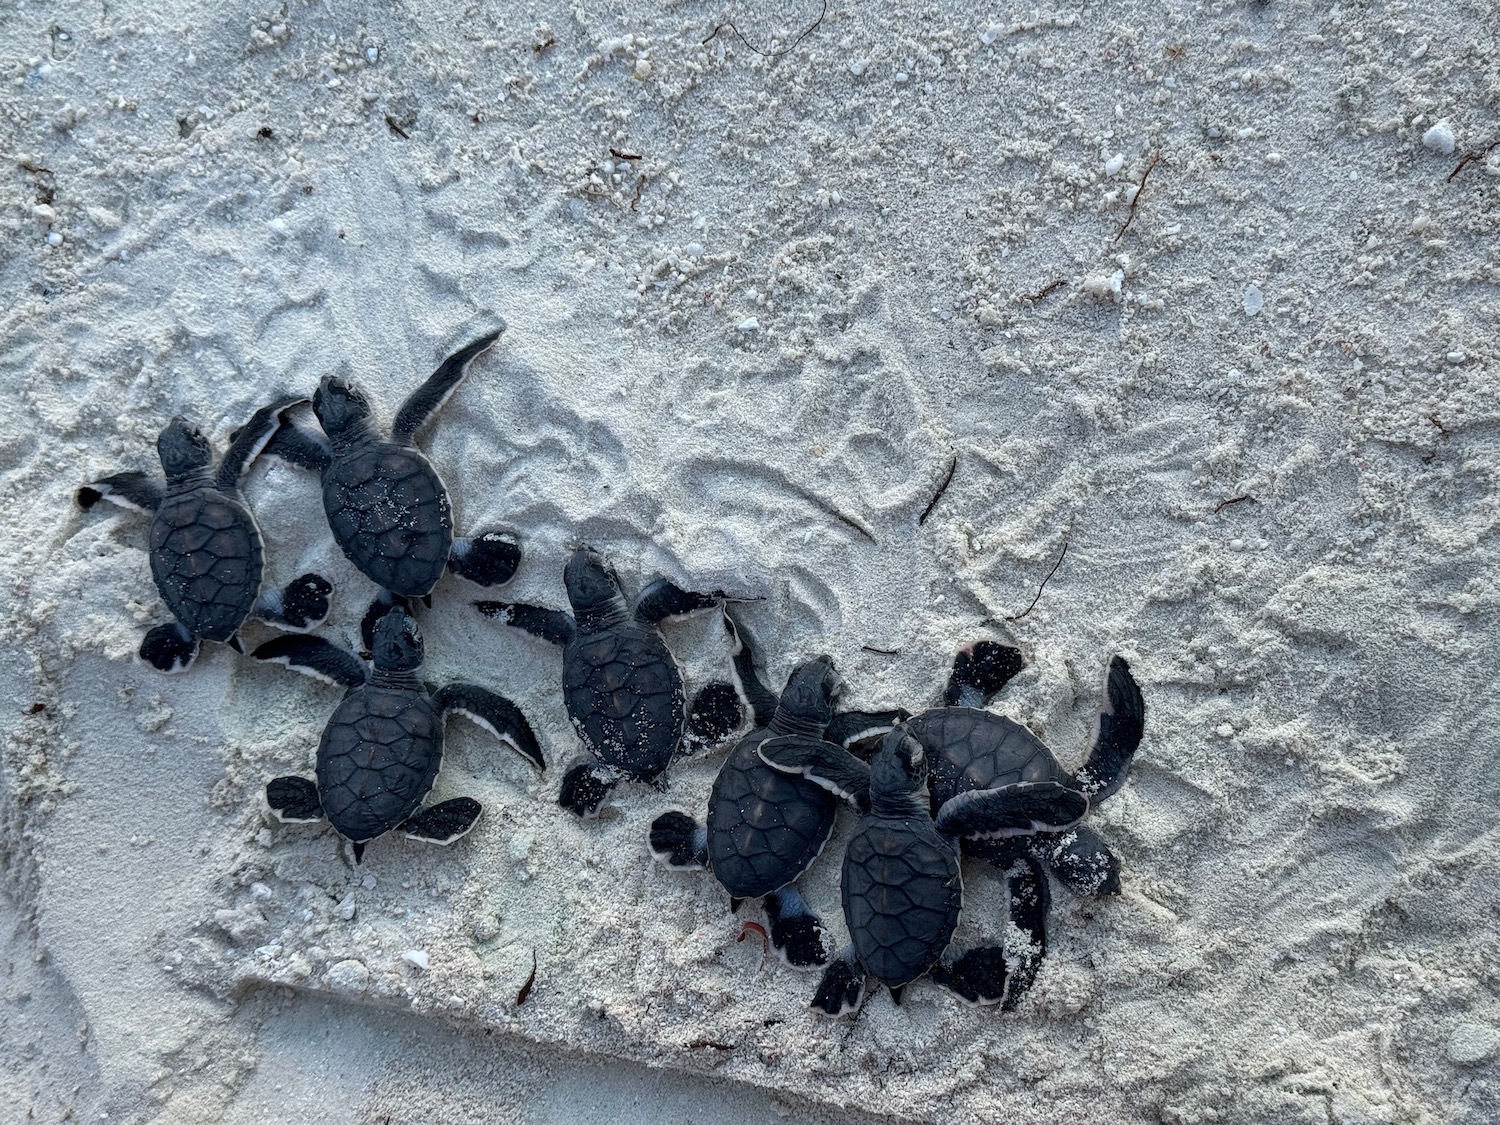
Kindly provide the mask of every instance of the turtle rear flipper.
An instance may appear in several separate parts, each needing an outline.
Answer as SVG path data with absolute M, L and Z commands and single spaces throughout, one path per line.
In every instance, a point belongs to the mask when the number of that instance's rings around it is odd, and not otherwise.
M 76 489 L 75 502 L 84 510 L 92 509 L 100 500 L 106 500 L 126 509 L 147 514 L 154 512 L 161 504 L 165 493 L 160 481 L 148 474 L 138 471 L 127 471 L 107 476 Z
M 581 762 L 571 767 L 564 776 L 557 804 L 582 818 L 591 819 L 598 816 L 603 802 L 621 778 L 618 771 L 595 763 Z
M 472 537 L 459 537 L 454 539 L 447 567 L 454 574 L 485 587 L 506 583 L 516 573 L 521 557 L 521 549 L 514 538 L 498 530 L 491 530 Z
M 724 595 L 718 593 L 703 594 L 685 590 L 663 577 L 652 583 L 642 591 L 636 605 L 636 618 L 643 623 L 655 625 L 668 618 L 714 607 L 720 603 Z
M 1023 782 L 990 789 L 965 791 L 949 799 L 938 811 L 934 824 L 940 833 L 957 838 L 983 840 L 1065 829 L 1075 824 L 1088 812 L 1089 800 L 1082 793 L 1056 782 Z
M 162 673 L 174 674 L 187 670 L 195 660 L 200 647 L 198 638 L 194 637 L 181 624 L 174 623 L 155 627 L 149 631 L 143 639 L 139 648 L 139 657 Z
M 695 697 L 688 712 L 686 749 L 690 752 L 699 748 L 712 748 L 722 743 L 743 724 L 744 712 L 738 694 L 733 685 L 722 681 L 714 681 L 704 686 Z
M 1127 662 L 1118 655 L 1111 659 L 1106 678 L 1105 691 L 1106 701 L 1097 719 L 1088 759 L 1076 776 L 1080 787 L 1096 802 L 1109 797 L 1123 784 L 1131 762 L 1141 740 L 1144 727 L 1144 701 Z
M 435 696 L 435 702 L 441 710 L 463 715 L 514 749 L 539 769 L 545 770 L 545 760 L 537 739 L 524 715 L 513 702 L 478 685 L 455 682 L 440 689 Z
M 215 478 L 215 486 L 223 492 L 236 489 L 240 480 L 256 457 L 264 450 L 284 421 L 282 415 L 293 407 L 308 402 L 305 397 L 285 396 L 255 411 L 249 421 L 235 431 L 228 449 L 221 460 Z
M 1024 667 L 1024 661 L 1019 650 L 993 641 L 979 641 L 957 653 L 943 701 L 948 706 L 981 707 Z
M 800 775 L 863 810 L 868 800 L 870 777 L 870 766 L 840 746 L 798 735 L 788 735 L 765 740 L 758 748 L 759 755 L 765 763 L 783 772 Z
M 281 663 L 295 670 L 326 682 L 351 687 L 363 684 L 367 677 L 366 665 L 355 654 L 324 639 L 297 635 L 275 637 L 257 647 L 251 655 L 256 660 Z
M 1039 835 L 1032 842 L 1032 849 L 1074 892 L 1085 895 L 1118 895 L 1121 891 L 1119 860 L 1101 836 L 1087 825 L 1077 824 L 1062 833 Z
M 499 328 L 467 345 L 444 360 L 429 378 L 408 397 L 396 415 L 391 432 L 392 440 L 409 445 L 417 432 L 452 395 L 466 376 L 471 362 L 495 343 L 507 328 L 502 321 Z
M 448 800 L 422 810 L 398 827 L 407 837 L 446 846 L 461 838 L 473 829 L 481 814 L 482 808 L 478 801 L 465 797 Z
M 707 829 L 681 811 L 672 810 L 657 817 L 650 826 L 649 849 L 655 859 L 673 870 L 694 870 L 704 868 L 708 864 Z
M 1050 904 L 1050 891 L 1043 866 L 1032 855 L 1022 855 L 1007 871 L 1011 929 L 1025 937 L 1025 943 L 1010 949 L 1008 958 L 1009 978 L 1002 1007 L 1006 1011 L 1013 1010 L 1032 985 L 1046 954 L 1046 920 Z
M 810 1006 L 830 1016 L 836 1017 L 857 1011 L 864 1001 L 866 992 L 866 978 L 853 953 L 852 947 L 847 947 L 826 968 Z
M 475 606 L 482 614 L 499 620 L 503 623 L 518 628 L 553 644 L 565 645 L 574 637 L 576 629 L 573 619 L 567 613 L 527 604 L 487 601 L 476 601 Z
M 753 636 L 739 619 L 737 614 L 726 602 L 723 606 L 724 623 L 733 647 L 732 663 L 739 688 L 750 705 L 755 726 L 766 727 L 772 722 L 778 703 L 778 696 L 767 687 L 760 677 L 759 668 L 763 663 L 759 647 Z
M 292 632 L 306 632 L 322 624 L 329 612 L 332 584 L 320 575 L 309 572 L 292 581 L 283 589 L 263 592 L 256 602 L 252 614 L 258 619 Z
M 930 971 L 931 980 L 949 990 L 969 1004 L 984 1005 L 1000 1002 L 1006 999 L 1007 984 L 1010 974 L 1004 950 L 997 946 L 969 949 L 950 962 L 937 964 Z
M 315 783 L 308 779 L 295 776 L 284 776 L 272 779 L 266 786 L 265 795 L 269 807 L 278 820 L 288 823 L 301 823 L 317 821 L 323 818 L 324 814 Z
M 828 956 L 825 941 L 826 933 L 818 916 L 810 910 L 795 886 L 789 884 L 765 897 L 763 903 L 769 923 L 769 940 L 780 956 L 790 965 L 800 968 L 818 967 L 827 964 Z

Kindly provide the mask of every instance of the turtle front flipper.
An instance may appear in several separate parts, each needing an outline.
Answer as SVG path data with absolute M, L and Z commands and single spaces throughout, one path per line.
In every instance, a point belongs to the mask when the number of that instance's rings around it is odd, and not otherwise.
M 1065 829 L 1075 824 L 1088 812 L 1089 800 L 1082 793 L 1056 782 L 1023 782 L 990 789 L 965 791 L 949 799 L 938 811 L 935 821 L 937 831 L 951 837 L 984 840 Z
M 981 707 L 1024 667 L 1024 661 L 1018 649 L 991 641 L 980 641 L 958 652 L 944 696 L 945 706 Z
M 283 414 L 295 406 L 310 401 L 304 397 L 286 396 L 258 409 L 247 423 L 236 431 L 227 450 L 219 464 L 215 481 L 216 487 L 222 491 L 234 490 L 254 459 L 263 451 L 283 422 Z
M 844 949 L 837 958 L 828 964 L 810 1006 L 830 1016 L 835 1017 L 858 1011 L 864 1001 L 866 993 L 866 976 L 855 955 L 852 946 Z
M 165 496 L 164 488 L 158 479 L 139 471 L 127 471 L 107 476 L 76 489 L 75 501 L 83 510 L 90 510 L 102 499 L 132 511 L 149 514 L 157 510 Z
M 702 748 L 712 748 L 721 744 L 743 724 L 744 711 L 735 687 L 727 682 L 715 681 L 704 686 L 695 697 L 689 709 L 687 719 L 687 736 L 683 748 L 689 752 Z
M 155 627 L 149 631 L 143 639 L 139 648 L 139 657 L 162 673 L 174 674 L 186 671 L 195 660 L 199 650 L 199 640 L 178 622 Z
M 854 744 L 886 733 L 911 716 L 904 708 L 878 712 L 850 711 L 838 715 L 829 723 L 824 736 L 826 741 L 847 749 Z
M 267 783 L 265 794 L 268 806 L 277 819 L 286 823 L 303 823 L 316 821 L 324 818 L 323 808 L 314 782 L 306 778 L 294 776 L 276 777 Z
M 715 607 L 722 601 L 724 594 L 703 594 L 685 590 L 664 577 L 652 583 L 643 590 L 637 604 L 635 613 L 637 620 L 645 624 L 655 625 L 668 618 Z
M 1076 776 L 1079 786 L 1096 802 L 1106 799 L 1121 787 L 1142 737 L 1144 726 L 1144 700 L 1127 662 L 1118 655 L 1111 659 L 1106 678 L 1105 691 L 1106 701 L 1097 719 L 1088 759 Z
M 453 394 L 466 376 L 471 362 L 495 343 L 507 328 L 502 322 L 498 329 L 465 346 L 442 362 L 430 377 L 408 397 L 396 415 L 391 434 L 393 440 L 404 445 L 410 445 L 416 433 Z
M 325 682 L 353 688 L 366 682 L 367 666 L 357 655 L 324 639 L 297 635 L 275 637 L 257 647 L 251 655 L 256 660 L 279 663 Z
M 870 766 L 843 748 L 832 744 L 798 735 L 790 735 L 768 739 L 759 745 L 758 754 L 765 763 L 782 772 L 801 775 L 863 811 L 868 801 L 870 778 Z
M 322 474 L 332 462 L 332 451 L 326 440 L 283 419 L 282 423 L 273 433 L 261 452 L 276 457 L 293 465 Z
M 1059 834 L 1039 834 L 1030 841 L 1032 852 L 1052 869 L 1069 888 L 1082 895 L 1119 895 L 1121 891 L 1119 860 L 1101 836 L 1087 825 L 1078 824 Z
M 574 636 L 576 629 L 573 619 L 566 613 L 526 604 L 486 601 L 476 601 L 475 606 L 482 614 L 499 620 L 503 623 L 518 628 L 553 644 L 566 645 Z
M 724 623 L 733 647 L 733 665 L 740 689 L 752 708 L 755 727 L 766 727 L 770 725 L 778 704 L 778 696 L 766 686 L 760 677 L 760 668 L 765 663 L 757 642 L 728 604 L 723 604 Z
M 763 903 L 769 923 L 769 939 L 772 946 L 789 965 L 799 968 L 810 968 L 825 965 L 828 959 L 825 939 L 826 933 L 820 919 L 811 910 L 792 883 L 764 897 Z
M 967 1003 L 975 1005 L 987 1005 L 1007 1000 L 1007 983 L 1013 978 L 1003 948 L 992 946 L 970 949 L 950 961 L 937 963 L 928 974 L 934 982 L 952 992 Z M 1007 1001 L 1006 1010 L 1012 1005 Z
M 485 587 L 503 584 L 511 579 L 517 570 L 521 557 L 521 548 L 514 538 L 498 530 L 491 530 L 472 537 L 459 537 L 454 539 L 447 567 L 454 574 Z
M 652 822 L 649 832 L 649 849 L 653 857 L 667 867 L 674 870 L 698 870 L 708 865 L 707 836 L 706 828 L 681 811 L 673 810 L 660 815 Z
M 263 592 L 256 601 L 251 615 L 271 625 L 293 632 L 306 632 L 322 624 L 330 610 L 331 583 L 320 575 L 309 572 L 292 581 L 283 589 Z
M 435 703 L 445 713 L 461 714 L 518 752 L 540 770 L 545 770 L 545 760 L 537 739 L 523 713 L 513 702 L 480 686 L 467 683 L 454 683 L 441 688 L 435 695 Z
M 1026 942 L 1010 949 L 1008 954 L 1009 980 L 1002 1007 L 1006 1011 L 1013 1010 L 1034 982 L 1046 953 L 1046 920 L 1050 905 L 1050 893 L 1044 869 L 1032 855 L 1022 855 L 1007 870 L 1011 932 L 1020 934 Z
M 597 817 L 604 800 L 622 778 L 620 771 L 597 763 L 581 762 L 571 767 L 564 776 L 558 800 L 558 804 L 581 818 L 590 819 Z
M 471 798 L 461 797 L 448 800 L 421 810 L 397 828 L 409 838 L 446 846 L 461 838 L 473 829 L 481 815 L 482 807 L 479 802 Z

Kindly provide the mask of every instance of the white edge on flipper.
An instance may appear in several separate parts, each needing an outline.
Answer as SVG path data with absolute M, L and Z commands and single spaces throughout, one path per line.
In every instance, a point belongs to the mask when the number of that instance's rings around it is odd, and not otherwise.
M 843 748 L 847 749 L 852 744 L 887 733 L 899 723 L 889 725 L 878 725 L 858 732 L 848 737 L 848 741 Z
M 261 800 L 263 812 L 281 823 L 290 824 L 305 824 L 318 823 L 327 819 L 321 816 L 310 818 L 296 818 L 287 816 L 271 806 L 265 795 L 265 790 L 262 786 L 261 795 Z
M 448 713 L 462 716 L 489 733 L 499 741 L 509 746 L 528 762 L 532 760 L 509 735 L 503 734 L 495 728 L 493 724 L 481 716 L 469 710 L 459 706 L 449 706 Z
M 280 664 L 311 678 L 326 684 L 336 686 L 344 686 L 336 679 L 305 665 L 295 663 L 289 656 L 278 656 L 276 657 L 255 657 L 259 662 Z
M 1029 828 L 1010 828 L 993 832 L 965 834 L 960 838 L 981 841 L 1031 835 L 1041 832 L 1060 832 L 1074 827 L 1086 818 L 1090 806 L 1087 794 L 1081 794 L 1085 801 L 1084 811 L 1079 817 L 1064 824 L 1057 824 L 1032 820 Z M 996 790 L 969 790 L 952 796 L 938 811 L 938 817 L 934 819 L 934 825 L 945 810 L 951 807 L 962 807 L 981 799 Z M 939 826 L 939 832 L 945 831 Z M 1025 784 L 1041 784 L 1037 783 L 1020 783 Z
M 132 502 L 114 491 L 106 484 L 90 483 L 80 487 L 86 488 L 98 494 L 99 498 L 128 511 L 148 516 L 153 514 L 150 510 Z
M 845 790 L 829 779 L 812 775 L 812 766 L 787 766 L 768 759 L 763 752 L 766 744 L 781 739 L 769 739 L 757 746 L 757 756 L 767 765 L 784 773 L 800 776 L 851 804 L 856 804 L 857 793 Z M 791 742 L 796 736 L 784 736 Z

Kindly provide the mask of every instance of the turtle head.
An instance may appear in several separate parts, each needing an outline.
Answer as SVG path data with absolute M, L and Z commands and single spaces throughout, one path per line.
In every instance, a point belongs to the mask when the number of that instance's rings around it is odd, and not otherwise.
M 894 797 L 920 793 L 925 787 L 928 773 L 927 758 L 922 745 L 902 728 L 897 727 L 884 736 L 871 762 L 870 794 Z
M 612 616 L 616 610 L 624 611 L 624 601 L 619 580 L 614 567 L 606 557 L 586 546 L 579 546 L 565 567 L 564 582 L 575 617 L 581 623 L 587 620 Z
M 373 651 L 373 660 L 376 670 L 390 672 L 410 672 L 420 668 L 424 660 L 423 642 L 416 620 L 399 607 L 395 607 L 378 622 L 375 632 Z
M 845 687 L 830 656 L 822 655 L 804 663 L 793 670 L 781 695 L 777 710 L 788 718 L 816 724 L 820 728 L 826 727 L 832 720 L 837 703 Z
M 212 462 L 212 451 L 208 441 L 197 428 L 189 423 L 180 415 L 172 419 L 158 437 L 157 448 L 164 473 L 169 483 L 175 482 L 197 474 Z
M 313 409 L 324 431 L 330 438 L 337 439 L 343 436 L 358 436 L 368 427 L 372 411 L 369 401 L 358 387 L 340 376 L 330 375 L 323 377 L 313 397 Z

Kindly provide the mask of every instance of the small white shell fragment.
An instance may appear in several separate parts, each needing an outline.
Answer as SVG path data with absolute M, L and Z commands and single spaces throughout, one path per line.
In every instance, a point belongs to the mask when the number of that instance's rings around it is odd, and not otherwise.
M 368 63 L 373 64 L 377 62 L 379 55 L 379 51 L 377 47 L 371 46 L 366 49 L 365 54 Z
M 58 231 L 53 231 L 48 233 L 45 240 L 48 245 L 54 247 L 60 246 L 63 241 L 63 237 Z
M 424 971 L 428 970 L 430 966 L 430 959 L 426 950 L 416 949 L 405 950 L 401 955 L 403 961 L 417 969 Z
M 757 317 L 752 316 L 744 319 L 737 326 L 739 331 L 743 333 L 748 333 L 756 331 L 760 328 L 759 322 Z
M 992 24 L 983 31 L 980 36 L 981 42 L 986 46 L 991 45 L 1006 32 L 1005 26 L 998 24 Z
M 1216 729 L 1216 734 L 1223 738 L 1231 738 L 1234 734 L 1234 728 L 1227 722 L 1219 725 Z
M 1446 358 L 1449 363 L 1456 365 L 1464 363 L 1466 359 L 1466 352 L 1455 350 L 1447 353 Z
M 1422 144 L 1429 149 L 1445 155 L 1451 154 L 1455 147 L 1455 136 L 1449 122 L 1444 118 L 1432 126 L 1422 135 Z
M 361 886 L 367 890 L 372 890 L 377 886 L 376 878 L 372 875 L 366 874 L 361 881 Z
M 849 69 L 852 75 L 856 77 L 861 77 L 867 72 L 871 60 L 867 58 L 853 60 L 849 65 Z
M 1246 288 L 1243 295 L 1243 308 L 1246 316 L 1256 316 L 1264 306 L 1264 294 L 1257 283 L 1252 282 Z
M 898 71 L 895 76 L 895 81 L 898 83 L 904 83 L 908 81 L 909 77 L 908 73 L 904 71 Z
M 1125 159 L 1123 154 L 1116 153 L 1104 162 L 1104 172 L 1106 176 L 1112 177 L 1118 174 L 1124 166 Z

